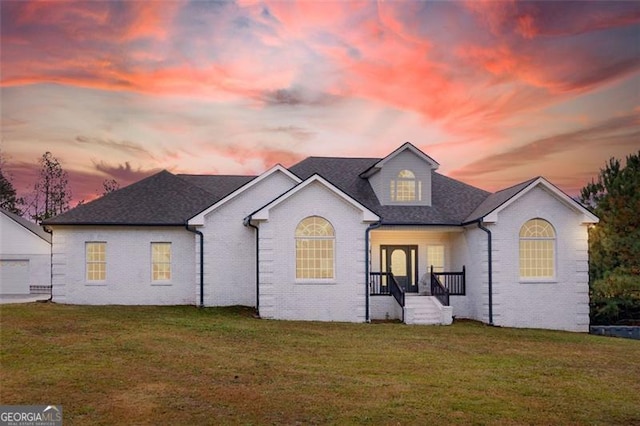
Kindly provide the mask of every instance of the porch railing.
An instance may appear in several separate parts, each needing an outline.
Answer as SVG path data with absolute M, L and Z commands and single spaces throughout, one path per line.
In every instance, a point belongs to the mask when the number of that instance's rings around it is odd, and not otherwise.
M 388 283 L 388 273 L 384 272 L 370 272 L 370 282 L 369 280 L 370 295 L 391 295 Z
M 450 295 L 466 295 L 466 277 L 465 268 L 464 265 L 461 272 L 434 272 L 432 266 L 431 271 L 431 275 L 435 275 L 439 280 L 442 285 L 447 289 Z
M 371 272 L 369 285 L 370 289 L 370 295 L 392 295 L 396 300 L 400 306 L 405 307 L 405 292 L 399 284 L 393 274 L 389 272 Z
M 400 306 L 403 307 L 405 306 L 405 292 L 399 284 L 393 274 L 389 272 L 389 283 L 390 291 Z
M 431 272 L 431 295 L 437 298 L 444 306 L 450 306 L 449 297 L 449 292 L 440 281 L 439 277 L 435 274 Z

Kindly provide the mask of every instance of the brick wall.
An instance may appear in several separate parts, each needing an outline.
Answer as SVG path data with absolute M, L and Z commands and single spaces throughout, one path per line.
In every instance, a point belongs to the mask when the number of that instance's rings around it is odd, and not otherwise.
M 53 233 L 53 300 L 60 303 L 79 304 L 167 305 L 194 304 L 199 290 L 194 274 L 195 244 L 195 235 L 180 227 L 72 227 L 56 226 Z M 151 242 L 172 242 L 172 279 L 165 283 L 153 282 L 151 276 Z M 106 281 L 86 281 L 85 242 L 106 242 Z
M 493 235 L 493 279 L 494 323 L 502 326 L 543 328 L 587 332 L 589 324 L 588 269 L 587 225 L 581 223 L 582 216 L 560 201 L 546 190 L 539 186 L 533 189 L 499 213 L 497 223 L 489 226 Z M 546 219 L 556 230 L 556 277 L 552 280 L 522 280 L 519 276 L 519 232 L 524 222 L 534 218 Z
M 295 182 L 281 172 L 275 172 L 205 216 L 205 226 L 199 228 L 205 236 L 204 250 L 205 254 L 205 306 L 229 306 L 233 305 L 256 306 L 256 238 L 254 229 L 243 225 L 243 219 L 281 194 L 294 186 Z
M 263 318 L 306 320 L 361 322 L 365 322 L 365 249 L 364 245 L 365 231 L 368 225 L 362 221 L 362 212 L 349 204 L 319 182 L 315 182 L 271 209 L 268 220 L 260 223 L 260 313 Z M 302 219 L 314 215 L 321 216 L 333 225 L 335 232 L 335 279 L 323 282 L 315 282 L 308 280 L 297 280 L 295 276 L 295 228 Z

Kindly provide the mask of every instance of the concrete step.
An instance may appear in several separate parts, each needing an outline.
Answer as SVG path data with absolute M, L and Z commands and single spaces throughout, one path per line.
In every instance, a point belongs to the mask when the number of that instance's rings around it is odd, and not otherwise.
M 451 307 L 444 307 L 438 302 L 434 301 L 434 298 L 430 296 L 416 296 L 412 295 L 405 298 L 405 323 L 410 324 L 422 324 L 426 325 L 441 324 L 451 324 Z

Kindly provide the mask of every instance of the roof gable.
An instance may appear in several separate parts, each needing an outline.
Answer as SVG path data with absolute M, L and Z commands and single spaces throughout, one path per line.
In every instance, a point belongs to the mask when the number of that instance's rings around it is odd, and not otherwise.
M 317 182 L 331 191 L 348 203 L 362 212 L 362 221 L 374 222 L 379 221 L 380 217 L 370 210 L 365 206 L 328 181 L 318 174 L 315 174 L 304 181 L 261 208 L 257 210 L 246 218 L 245 221 L 252 220 L 260 221 L 263 220 L 268 220 L 270 209 L 284 202 L 288 199 L 312 184 Z
M 366 178 L 376 173 L 388 162 L 397 156 L 404 151 L 408 151 L 412 153 L 422 160 L 428 165 L 430 169 L 435 170 L 439 167 L 439 163 L 409 142 L 405 142 L 404 144 L 382 159 L 361 174 L 361 176 Z
M 0 207 L 0 212 L 13 221 L 35 235 L 48 243 L 51 243 L 51 235 L 45 231 L 44 231 L 43 227 L 24 218 L 20 216 L 10 212 Z
M 583 206 L 563 192 L 558 188 L 542 177 L 537 177 L 492 194 L 468 216 L 466 222 L 471 222 L 482 219 L 485 222 L 498 222 L 499 213 L 520 198 L 524 196 L 532 190 L 539 186 L 545 189 L 566 206 L 571 209 L 582 215 L 582 223 L 596 223 L 600 220 Z
M 278 164 L 273 167 L 272 168 L 241 186 L 218 201 L 195 215 L 188 221 L 189 225 L 204 225 L 205 216 L 222 205 L 237 197 L 250 188 L 256 185 L 276 173 L 282 173 L 296 183 L 300 183 L 301 179 L 279 164 Z

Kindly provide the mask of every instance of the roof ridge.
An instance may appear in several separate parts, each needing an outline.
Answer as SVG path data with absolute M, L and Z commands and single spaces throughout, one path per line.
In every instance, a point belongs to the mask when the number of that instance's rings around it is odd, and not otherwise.
M 184 173 L 176 174 L 176 176 L 180 177 L 184 176 L 203 177 L 256 177 L 259 175 L 251 174 L 196 174 Z
M 304 158 L 301 162 L 306 160 L 309 159 L 335 159 L 354 160 L 379 160 L 382 158 L 376 157 L 349 157 L 327 156 L 309 156 Z
M 512 189 L 518 186 L 528 184 L 540 178 L 542 178 L 542 176 L 536 176 L 538 177 L 531 178 L 527 180 L 523 181 L 520 182 L 494 192 L 491 194 L 498 194 L 498 193 Z
M 432 173 L 439 175 L 441 177 L 457 183 L 457 184 L 461 184 L 485 193 L 487 194 L 487 196 L 492 194 L 493 193 L 482 188 L 467 183 L 457 179 L 451 177 L 437 171 L 433 170 Z

